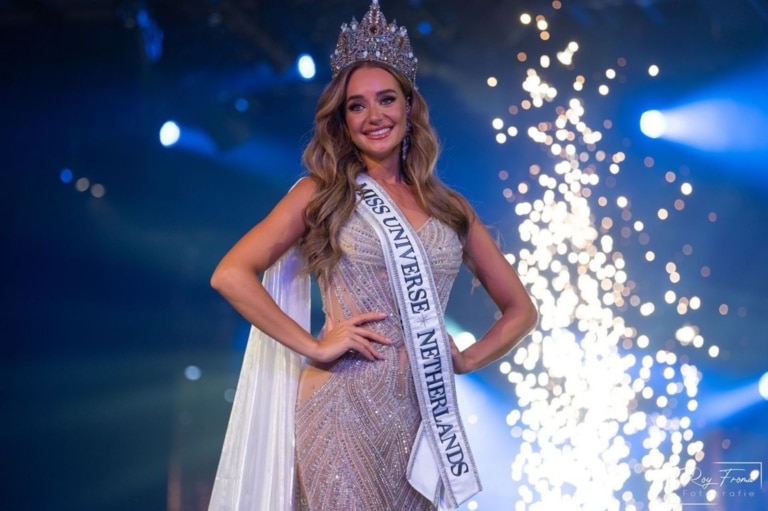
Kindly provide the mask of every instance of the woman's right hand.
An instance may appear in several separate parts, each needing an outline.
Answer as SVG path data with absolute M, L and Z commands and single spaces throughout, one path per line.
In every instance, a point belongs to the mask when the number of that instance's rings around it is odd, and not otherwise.
M 392 341 L 363 325 L 373 321 L 379 321 L 388 317 L 388 314 L 379 312 L 371 312 L 358 314 L 336 324 L 328 317 L 324 334 L 317 342 L 317 352 L 313 359 L 318 362 L 332 362 L 351 350 L 357 352 L 370 361 L 385 358 L 373 347 L 373 342 L 388 345 L 392 344 Z

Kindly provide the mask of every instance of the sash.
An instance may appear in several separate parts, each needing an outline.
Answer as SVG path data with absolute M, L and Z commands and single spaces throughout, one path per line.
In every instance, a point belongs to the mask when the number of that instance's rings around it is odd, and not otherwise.
M 299 355 L 252 326 L 251 328 L 209 505 L 209 511 L 291 511 L 294 507 L 294 435 L 295 405 L 302 359 Z M 302 263 L 295 245 L 266 271 L 263 278 L 264 287 L 283 311 L 308 330 L 310 317 L 310 281 L 308 276 L 301 273 Z
M 428 258 L 417 234 L 393 202 L 374 180 L 366 174 L 360 174 L 356 181 L 362 188 L 357 209 L 379 236 L 384 253 L 390 281 L 399 311 L 420 408 L 422 420 L 411 454 L 407 471 L 408 482 L 419 492 L 434 503 L 451 510 L 456 508 L 481 490 L 481 485 L 459 413 L 455 390 L 450 345 Z

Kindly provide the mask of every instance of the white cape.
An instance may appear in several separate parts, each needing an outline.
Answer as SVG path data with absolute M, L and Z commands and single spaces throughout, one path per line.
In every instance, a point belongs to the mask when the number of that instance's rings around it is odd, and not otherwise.
M 294 434 L 295 408 L 302 357 L 252 326 L 247 345 L 209 506 L 209 511 L 292 511 L 294 507 Z M 306 272 L 301 272 L 304 264 L 294 246 L 264 273 L 263 282 L 265 288 L 281 309 L 306 329 L 310 330 L 310 280 Z

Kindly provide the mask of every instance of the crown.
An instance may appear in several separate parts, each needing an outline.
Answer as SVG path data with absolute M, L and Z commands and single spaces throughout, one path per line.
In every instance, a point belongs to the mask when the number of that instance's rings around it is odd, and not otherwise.
M 388 24 L 380 9 L 378 0 L 372 0 L 369 10 L 363 17 L 359 24 L 354 17 L 351 22 L 342 24 L 340 33 L 335 50 L 330 59 L 332 74 L 334 78 L 346 67 L 356 62 L 363 61 L 372 61 L 381 62 L 392 67 L 407 77 L 414 84 L 417 65 L 417 59 L 413 54 L 406 27 L 397 27 L 396 22 Z

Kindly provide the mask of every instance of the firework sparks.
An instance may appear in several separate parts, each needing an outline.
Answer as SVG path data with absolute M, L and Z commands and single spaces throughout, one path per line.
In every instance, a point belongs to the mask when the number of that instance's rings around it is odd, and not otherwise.
M 506 258 L 515 265 L 539 307 L 541 321 L 530 342 L 514 352 L 513 358 L 500 363 L 499 369 L 514 387 L 519 406 L 506 417 L 512 434 L 522 442 L 511 468 L 511 477 L 520 484 L 516 511 L 670 510 L 683 508 L 679 492 L 690 480 L 697 464 L 704 458 L 703 443 L 695 438 L 690 413 L 697 409 L 698 369 L 676 354 L 677 349 L 705 347 L 704 339 L 695 324 L 672 325 L 669 337 L 677 340 L 676 347 L 656 348 L 651 336 L 641 328 L 665 307 L 671 307 L 681 316 L 701 307 L 701 299 L 676 290 L 683 274 L 674 261 L 663 264 L 669 286 L 661 301 L 643 297 L 618 246 L 620 241 L 638 245 L 647 264 L 658 264 L 660 255 L 646 247 L 650 242 L 649 228 L 683 209 L 694 188 L 670 170 L 664 180 L 671 186 L 679 186 L 679 196 L 672 204 L 659 206 L 656 219 L 635 219 L 631 198 L 605 189 L 612 188 L 629 156 L 607 146 L 601 130 L 613 127 L 608 119 L 597 129 L 586 121 L 587 102 L 576 95 L 591 90 L 598 97 L 609 95 L 619 74 L 613 67 L 603 70 L 593 84 L 577 71 L 579 45 L 575 41 L 542 57 L 523 76 L 521 97 L 508 110 L 513 122 L 505 121 L 506 114 L 492 120 L 496 141 L 501 144 L 522 133 L 547 150 L 546 162 L 530 165 L 528 178 L 514 185 L 503 184 L 502 196 L 515 206 L 522 249 Z M 551 41 L 550 25 L 544 16 L 522 15 L 520 22 L 537 30 L 544 43 Z M 562 65 L 568 78 L 563 88 L 548 82 L 542 71 L 553 65 Z M 522 112 L 535 119 L 523 127 L 517 115 Z M 530 64 L 536 60 L 521 52 L 517 60 Z M 719 356 L 718 346 L 708 346 L 709 356 Z M 499 79 L 490 77 L 487 86 L 496 88 Z M 509 172 L 500 171 L 501 182 L 510 180 Z M 658 76 L 659 68 L 653 65 L 648 74 Z M 690 255 L 694 248 L 685 244 L 683 254 Z M 626 59 L 616 59 L 619 68 L 627 66 Z M 644 166 L 653 166 L 653 159 L 645 158 Z

